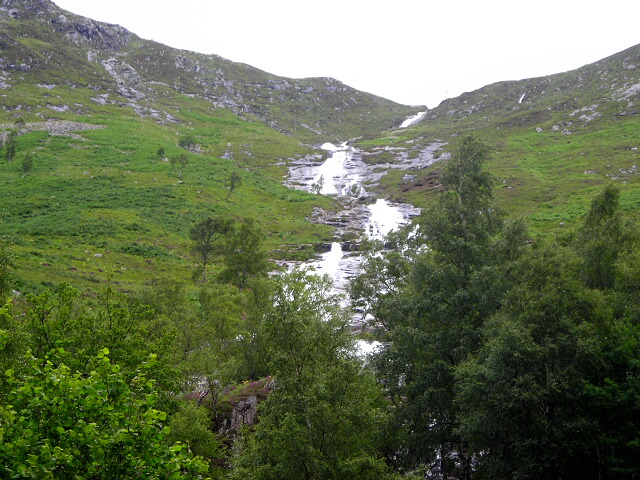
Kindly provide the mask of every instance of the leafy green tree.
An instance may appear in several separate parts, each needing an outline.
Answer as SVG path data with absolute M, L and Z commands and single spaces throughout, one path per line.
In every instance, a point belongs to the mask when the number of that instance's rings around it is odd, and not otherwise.
M 598 428 L 597 434 L 591 437 L 597 440 L 596 447 L 598 463 L 597 471 L 601 474 L 601 478 L 632 478 L 640 476 L 640 465 L 637 461 L 640 455 L 640 400 L 640 315 L 640 253 L 637 247 L 637 235 L 633 235 L 619 255 L 615 265 L 615 281 L 613 289 L 605 290 L 606 298 L 611 302 L 615 317 L 613 321 L 599 327 L 600 348 L 602 360 L 598 369 L 594 369 L 584 389 L 580 404 Z
M 170 162 L 172 166 L 176 172 L 179 179 L 182 180 L 182 172 L 183 170 L 189 162 L 189 157 L 184 153 L 176 157 L 171 157 Z
M 578 260 L 572 252 L 555 245 L 535 249 L 515 266 L 514 283 L 503 301 L 505 306 L 483 326 L 484 343 L 476 355 L 470 357 L 457 368 L 457 404 L 460 410 L 459 430 L 470 443 L 471 451 L 482 453 L 481 466 L 490 478 L 597 478 L 596 452 L 592 440 L 596 435 L 595 422 L 581 410 L 583 386 L 601 371 L 602 360 L 599 342 L 598 327 L 610 320 L 604 297 L 587 288 L 578 279 Z
M 120 478 L 153 479 L 200 479 L 207 470 L 206 464 L 192 455 L 185 446 L 178 443 L 170 447 L 165 441 L 170 430 L 165 426 L 167 414 L 156 409 L 156 398 L 153 381 L 147 379 L 147 372 L 153 365 L 154 358 L 150 357 L 133 376 L 125 376 L 117 364 L 112 364 L 107 355 L 109 350 L 103 349 L 96 358 L 94 370 L 87 375 L 72 372 L 66 365 L 58 363 L 55 357 L 45 360 L 31 359 L 31 373 L 23 379 L 15 378 L 10 370 L 7 374 L 13 385 L 6 404 L 0 406 L 0 477 L 6 478 L 68 479 L 73 478 L 108 479 Z
M 612 184 L 608 184 L 593 200 L 591 206 L 576 237 L 576 246 L 583 259 L 582 274 L 587 285 L 593 288 L 604 289 L 613 288 L 615 280 L 616 260 L 629 242 L 629 233 L 623 221 L 619 205 L 620 189 Z
M 377 364 L 385 383 L 396 400 L 396 423 L 404 426 L 405 433 L 396 449 L 398 462 L 406 468 L 424 468 L 442 475 L 471 478 L 472 456 L 467 442 L 457 429 L 460 411 L 454 401 L 456 388 L 455 368 L 482 345 L 481 325 L 500 308 L 502 295 L 509 289 L 510 265 L 521 253 L 527 235 L 522 221 L 504 225 L 492 200 L 492 178 L 483 167 L 489 151 L 475 137 L 466 137 L 460 141 L 441 176 L 444 190 L 436 207 L 426 210 L 420 218 L 417 229 L 390 238 L 397 250 L 386 253 L 377 251 L 369 257 L 364 273 L 355 284 L 356 301 L 364 305 L 378 327 L 385 346 L 378 355 Z
M 168 346 L 168 361 L 179 374 L 179 380 L 185 390 L 190 391 L 199 380 L 202 367 L 193 365 L 192 357 L 197 357 L 208 343 L 207 332 L 198 320 L 196 312 L 197 308 L 194 303 L 188 296 L 185 284 L 181 281 L 171 277 L 159 277 L 149 280 L 146 284 L 134 297 L 136 302 L 150 308 L 152 317 L 156 318 L 158 323 L 167 325 L 167 330 L 172 332 L 172 344 Z
M 63 348 L 64 352 L 57 355 L 72 371 L 87 373 L 92 369 L 91 363 L 101 349 L 108 348 L 112 359 L 126 370 L 134 369 L 152 353 L 158 352 L 156 372 L 158 384 L 163 390 L 170 390 L 174 388 L 175 372 L 169 363 L 171 349 L 175 336 L 175 331 L 165 318 L 155 316 L 150 308 L 132 300 L 108 287 L 95 299 L 87 298 L 78 290 L 68 285 L 63 284 L 54 290 L 46 290 L 37 295 L 28 294 L 24 300 L 13 309 L 9 337 L 10 341 L 23 346 L 22 352 L 15 348 L 16 363 L 28 348 L 38 358 L 44 358 L 50 351 Z
M 154 315 L 162 315 L 172 320 L 184 319 L 188 314 L 189 307 L 186 290 L 186 285 L 181 281 L 172 277 L 159 276 L 148 280 L 142 288 L 137 292 L 129 297 L 131 303 L 148 306 L 152 311 Z
M 211 430 L 211 421 L 206 410 L 202 407 L 198 407 L 192 402 L 184 402 L 181 406 L 180 410 L 173 414 L 169 420 L 169 433 L 166 439 L 170 445 L 179 443 L 188 446 L 191 452 L 195 455 L 207 460 L 210 464 L 210 473 L 213 478 L 223 478 L 223 472 L 214 465 L 220 460 L 223 455 L 222 450 L 222 444 Z
M 573 240 L 562 244 L 538 242 L 511 265 L 510 286 L 502 301 L 502 308 L 482 325 L 482 347 L 456 368 L 456 403 L 460 411 L 458 432 L 466 438 L 479 460 L 478 477 L 503 478 L 628 479 L 638 475 L 640 399 L 640 335 L 637 293 L 640 286 L 640 257 L 633 247 L 636 243 L 630 227 L 624 223 L 619 208 L 619 190 L 610 184 L 594 198 L 589 212 Z
M 640 298 L 637 293 L 640 291 L 640 249 L 636 248 L 619 258 L 615 265 L 616 271 L 615 290 L 612 292 L 617 316 L 627 319 L 634 324 L 640 324 Z
M 186 149 L 190 149 L 194 148 L 197 144 L 197 142 L 194 136 L 192 135 L 184 135 L 179 141 L 179 146 Z
M 247 288 L 239 292 L 243 299 L 243 309 L 241 331 L 235 339 L 239 348 L 239 356 L 240 378 L 255 380 L 265 377 L 270 373 L 267 367 L 269 354 L 268 352 L 269 346 L 263 335 L 263 325 L 264 313 L 271 308 L 274 288 L 274 282 L 270 277 L 252 277 L 247 283 Z
M 229 177 L 225 185 L 228 191 L 227 197 L 224 200 L 228 200 L 232 193 L 238 188 L 242 185 L 242 177 L 236 172 L 232 172 Z
M 194 244 L 193 250 L 201 256 L 202 260 L 202 272 L 197 271 L 197 276 L 201 273 L 204 281 L 206 281 L 206 271 L 211 255 L 222 251 L 221 240 L 233 231 L 234 223 L 233 219 L 217 216 L 219 217 L 207 217 L 191 229 L 190 233 L 190 237 Z
M 268 269 L 267 254 L 263 247 L 264 235 L 253 219 L 245 218 L 234 227 L 225 238 L 223 249 L 223 269 L 219 275 L 218 280 L 223 283 L 228 283 L 237 287 L 241 290 L 247 286 L 251 278 L 267 276 Z
M 22 164 L 21 164 L 23 176 L 24 177 L 29 173 L 30 173 L 33 168 L 34 161 L 34 157 L 31 155 L 26 155 L 22 160 Z
M 207 285 L 198 292 L 198 302 L 190 322 L 184 322 L 178 329 L 180 365 L 184 378 L 192 384 L 205 382 L 214 403 L 224 387 L 241 380 L 239 372 L 240 368 L 238 336 L 242 334 L 245 315 L 244 300 L 234 287 L 226 285 Z
M 581 391 L 579 410 L 580 415 L 589 419 L 593 426 L 593 433 L 580 439 L 583 451 L 585 470 L 590 466 L 592 478 L 606 479 L 622 479 L 637 478 L 640 474 L 640 465 L 637 460 L 640 456 L 640 401 L 640 366 L 638 360 L 640 356 L 640 328 L 637 323 L 624 319 L 620 319 L 611 324 L 605 335 L 601 335 L 599 344 L 601 357 L 600 368 L 592 370 Z
M 8 371 L 12 371 L 17 375 L 21 374 L 26 368 L 24 360 L 24 354 L 27 348 L 27 339 L 25 334 L 16 328 L 16 324 L 13 306 L 11 300 L 4 303 L 0 304 L 0 365 L 3 372 Z M 5 404 L 7 395 L 12 387 L 6 375 L 0 375 L 0 405 Z
M 164 147 L 160 147 L 157 151 L 156 156 L 157 154 L 158 159 L 163 159 L 166 155 L 166 149 L 165 151 Z
M 18 132 L 15 130 L 11 130 L 7 135 L 5 141 L 4 140 L 5 154 L 4 154 L 6 162 L 11 162 L 15 158 L 17 146 L 17 140 Z
M 474 268 L 486 261 L 486 257 L 492 236 L 499 232 L 502 225 L 498 209 L 493 200 L 493 177 L 484 168 L 489 152 L 487 147 L 475 137 L 469 136 L 461 140 L 454 151 L 452 157 L 445 166 L 440 177 L 443 193 L 436 208 L 429 209 L 421 216 L 419 234 L 424 242 L 444 260 L 459 270 L 462 279 L 468 278 Z
M 10 248 L 8 239 L 6 237 L 0 236 L 0 305 L 2 305 L 9 294 L 12 284 L 12 275 L 14 267 L 14 260 L 12 252 Z
M 321 174 L 317 181 L 311 184 L 310 186 L 311 192 L 318 195 L 322 192 L 324 185 L 324 176 L 325 175 Z
M 269 369 L 275 376 L 276 390 L 271 393 L 260 412 L 259 422 L 254 433 L 248 437 L 236 462 L 234 478 L 272 479 L 292 478 L 311 479 L 383 479 L 388 477 L 387 469 L 378 452 L 380 441 L 379 425 L 384 419 L 384 402 L 372 376 L 362 370 L 362 366 L 354 355 L 353 339 L 338 303 L 329 293 L 330 285 L 329 278 L 312 277 L 297 271 L 280 279 L 276 287 L 271 308 L 265 313 L 263 333 L 268 346 Z

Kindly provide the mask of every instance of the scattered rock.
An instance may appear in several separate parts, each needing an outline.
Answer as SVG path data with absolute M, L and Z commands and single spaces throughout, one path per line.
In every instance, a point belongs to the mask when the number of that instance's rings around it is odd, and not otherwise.
M 70 107 L 67 105 L 47 105 L 48 108 L 54 111 L 59 112 L 65 112 L 69 111 Z

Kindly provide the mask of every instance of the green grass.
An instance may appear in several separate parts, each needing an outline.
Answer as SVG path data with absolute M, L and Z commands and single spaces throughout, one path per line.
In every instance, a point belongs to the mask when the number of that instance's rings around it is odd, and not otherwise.
M 451 143 L 444 150 L 450 150 L 458 137 L 473 133 L 491 148 L 491 157 L 487 166 L 496 179 L 496 198 L 500 206 L 510 215 L 527 218 L 533 230 L 543 233 L 561 231 L 579 220 L 587 210 L 592 197 L 609 182 L 617 183 L 622 189 L 622 205 L 628 215 L 636 215 L 640 183 L 636 166 L 640 165 L 640 118 L 627 101 L 619 101 L 612 95 L 618 88 L 640 82 L 640 73 L 621 68 L 622 58 L 633 53 L 625 52 L 607 61 L 609 65 L 599 64 L 585 67 L 579 70 L 545 78 L 495 84 L 448 101 L 428 114 L 428 119 L 403 131 L 382 132 L 378 136 L 368 137 L 358 143 L 362 149 L 373 151 L 382 146 L 401 148 L 410 155 L 425 145 L 438 140 Z M 409 202 L 422 207 L 433 204 L 438 197 L 430 177 L 437 174 L 440 167 L 437 163 L 427 169 L 414 172 L 392 171 L 380 182 L 379 193 L 395 200 Z M 600 116 L 588 122 L 579 118 L 582 112 L 574 112 L 594 105 Z M 372 158 L 391 162 L 396 153 L 390 151 Z M 418 175 L 418 181 L 411 184 L 403 180 L 404 173 Z M 530 103 L 517 104 L 523 92 L 529 92 Z M 610 73 L 605 82 L 600 76 L 605 67 Z M 565 135 L 562 130 L 569 130 L 572 134 Z
M 497 179 L 495 195 L 498 202 L 509 215 L 526 217 L 534 230 L 542 232 L 558 231 L 580 220 L 587 211 L 592 197 L 609 182 L 617 183 L 622 188 L 622 206 L 629 215 L 635 214 L 638 205 L 637 198 L 640 193 L 640 171 L 635 171 L 634 165 L 640 165 L 640 156 L 635 148 L 640 147 L 640 120 L 636 117 L 621 120 L 610 118 L 570 135 L 547 131 L 539 133 L 532 129 L 515 129 L 498 136 L 491 128 L 474 132 L 493 150 L 487 167 Z M 382 190 L 392 194 L 394 199 L 413 203 L 423 207 L 432 203 L 437 198 L 437 191 L 420 189 L 402 193 L 404 171 L 395 171 L 386 176 L 381 183 Z M 437 163 L 426 171 L 436 171 L 440 167 Z
M 56 135 L 42 131 L 20 132 L 15 161 L 0 163 L 0 189 L 1 233 L 13 237 L 21 285 L 25 288 L 64 281 L 86 288 L 110 280 L 124 289 L 134 289 L 152 276 L 163 275 L 189 280 L 196 259 L 190 253 L 189 229 L 208 215 L 221 215 L 236 218 L 252 217 L 264 232 L 266 246 L 276 258 L 303 258 L 313 254 L 308 245 L 330 240 L 332 229 L 308 221 L 315 206 L 330 210 L 338 208 L 331 199 L 285 188 L 282 182 L 287 173 L 287 162 L 312 153 L 310 145 L 355 137 L 397 124 L 415 109 L 348 88 L 336 81 L 325 79 L 290 80 L 217 57 L 181 51 L 124 33 L 120 28 L 102 24 L 102 33 L 87 39 L 73 30 L 72 24 L 85 20 L 65 11 L 70 23 L 63 27 L 53 21 L 61 12 L 53 4 L 42 10 L 36 4 L 15 19 L 4 16 L 0 19 L 4 76 L 7 85 L 0 96 L 0 124 L 15 130 L 18 118 L 27 124 L 51 121 L 85 122 L 103 128 Z M 106 66 L 115 60 L 127 73 L 126 85 L 112 77 Z M 233 174 L 241 175 L 242 185 L 227 199 L 226 181 Z M 178 146 L 181 138 L 193 136 L 199 150 L 190 152 Z M 169 161 L 185 154 L 189 162 L 180 170 Z M 27 155 L 33 158 L 33 168 L 24 176 L 22 161 Z M 165 151 L 164 159 L 157 156 L 160 149 Z
M 269 130 L 262 124 L 239 120 L 223 111 L 209 118 L 196 110 L 191 112 L 191 127 L 169 127 L 135 117 L 98 115 L 90 118 L 106 128 L 78 132 L 73 136 L 55 136 L 38 130 L 19 136 L 16 161 L 0 163 L 0 174 L 6 180 L 0 184 L 3 233 L 13 237 L 23 285 L 64 281 L 88 287 L 111 279 L 123 289 L 133 289 L 150 277 L 161 273 L 188 280 L 195 260 L 190 253 L 189 229 L 208 214 L 254 218 L 265 233 L 267 248 L 279 251 L 278 255 L 300 256 L 297 245 L 328 240 L 332 234 L 328 227 L 316 225 L 306 220 L 315 206 L 334 208 L 330 199 L 288 189 L 280 184 L 286 168 L 277 164 L 284 158 L 309 152 L 294 139 Z M 189 162 L 183 169 L 181 181 L 169 162 L 157 157 L 159 147 L 164 147 L 168 158 L 187 152 Z M 176 145 L 185 132 L 194 135 L 202 147 L 202 154 L 189 153 Z M 240 173 L 243 185 L 228 198 L 225 183 L 232 172 Z M 33 170 L 23 177 L 20 159 L 31 154 L 34 159 Z M 219 158 L 230 146 L 233 153 L 233 159 Z

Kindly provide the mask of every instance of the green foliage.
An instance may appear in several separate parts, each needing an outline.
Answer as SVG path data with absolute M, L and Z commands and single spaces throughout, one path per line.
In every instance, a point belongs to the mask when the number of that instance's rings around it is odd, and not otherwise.
M 312 380 L 313 374 L 335 358 L 337 360 L 349 354 L 349 348 L 353 348 L 353 339 L 349 334 L 346 319 L 342 316 L 337 299 L 330 293 L 331 283 L 327 277 L 315 277 L 302 270 L 296 270 L 290 274 L 281 276 L 272 297 L 273 306 L 266 311 L 263 326 L 265 338 L 270 345 L 269 365 L 273 373 L 283 381 L 302 379 Z
M 202 278 L 206 282 L 206 269 L 211 255 L 221 251 L 222 247 L 218 243 L 233 230 L 234 224 L 232 219 L 224 217 L 207 217 L 190 230 L 190 238 L 194 243 L 193 250 L 201 256 L 202 260 Z
M 442 188 L 446 191 L 441 195 L 438 207 L 427 210 L 420 220 L 420 230 L 425 242 L 440 255 L 446 256 L 446 260 L 457 268 L 463 276 L 469 276 L 476 263 L 485 261 L 484 249 L 488 248 L 490 237 L 499 230 L 501 223 L 492 193 L 493 179 L 485 168 L 488 152 L 487 146 L 474 137 L 465 137 L 458 144 L 453 156 L 447 163 L 441 175 Z
M 34 157 L 31 155 L 26 155 L 22 160 L 21 165 L 23 177 L 24 177 L 29 173 L 30 173 L 33 168 L 34 161 Z
M 593 447 L 592 440 L 596 434 L 593 421 L 579 409 L 585 381 L 598 377 L 602 359 L 597 331 L 599 326 L 609 321 L 610 312 L 604 305 L 603 298 L 577 281 L 577 260 L 571 253 L 555 245 L 537 249 L 524 256 L 515 267 L 514 282 L 504 300 L 504 307 L 486 323 L 483 329 L 484 342 L 477 355 L 469 357 L 458 369 L 459 374 L 457 404 L 460 409 L 460 431 L 469 442 L 473 452 L 490 451 L 482 465 L 491 478 L 549 478 L 562 472 L 571 478 L 594 478 Z
M 228 200 L 232 193 L 238 188 L 242 185 L 242 178 L 238 173 L 234 171 L 230 175 L 225 185 L 228 191 L 228 194 L 225 200 Z
M 620 189 L 609 183 L 593 200 L 589 211 L 584 220 L 583 225 L 576 237 L 576 245 L 583 258 L 582 274 L 587 285 L 592 288 L 607 289 L 613 287 L 615 280 L 615 265 L 619 255 L 625 248 L 625 244 L 629 242 L 629 236 L 624 227 L 619 204 Z
M 43 358 L 52 350 L 64 348 L 64 353 L 58 353 L 59 360 L 64 362 L 72 371 L 89 372 L 94 358 L 104 348 L 108 348 L 112 359 L 127 370 L 135 369 L 151 353 L 158 353 L 156 376 L 160 387 L 167 390 L 172 388 L 174 381 L 172 368 L 167 364 L 175 331 L 160 317 L 155 317 L 150 309 L 109 288 L 102 293 L 95 302 L 82 296 L 80 291 L 68 285 L 62 285 L 54 290 L 46 290 L 39 294 L 27 294 L 24 303 L 17 306 L 12 321 L 10 336 L 11 341 L 21 345 L 23 350 L 14 349 L 16 357 L 23 355 L 27 348 L 38 358 Z
M 250 335 L 247 326 L 247 298 L 230 285 L 214 285 L 203 286 L 198 293 L 198 308 L 194 325 L 197 330 L 194 337 L 199 338 L 200 345 L 194 345 L 186 362 L 189 370 L 193 372 L 192 377 L 205 379 L 214 402 L 223 388 L 244 378 L 242 368 L 243 343 L 238 340 L 245 335 Z
M 386 466 L 379 458 L 380 428 L 384 418 L 384 402 L 372 376 L 364 371 L 353 353 L 353 338 L 336 302 L 329 294 L 330 282 L 325 278 L 312 277 L 299 270 L 279 279 L 272 299 L 273 304 L 264 317 L 263 334 L 268 347 L 269 368 L 275 375 L 276 390 L 271 393 L 260 412 L 260 420 L 254 433 L 247 438 L 236 464 L 234 478 L 276 479 L 289 478 L 330 479 L 382 479 L 388 477 Z
M 640 344 L 637 323 L 625 316 L 636 309 L 617 309 L 615 296 L 610 295 L 610 289 L 623 290 L 621 283 L 613 284 L 606 295 L 584 275 L 584 261 L 581 246 L 550 244 L 533 248 L 516 263 L 511 287 L 503 302 L 503 308 L 484 324 L 483 333 L 484 343 L 476 354 L 470 357 L 457 368 L 458 389 L 456 403 L 460 409 L 460 431 L 469 441 L 473 450 L 485 453 L 481 465 L 482 472 L 492 478 L 550 478 L 556 476 L 567 478 L 631 478 L 638 473 L 637 463 L 639 430 L 634 419 L 638 414 L 638 384 Z M 638 257 L 625 258 L 624 276 L 619 272 L 614 276 L 620 280 L 632 271 L 639 272 Z M 602 200 L 600 195 L 594 199 L 594 211 Z M 591 224 L 588 216 L 584 225 Z
M 475 136 L 467 136 L 458 142 L 452 158 L 447 162 L 441 174 L 440 179 L 443 188 L 448 191 L 454 191 L 457 195 L 458 201 L 463 207 L 468 208 L 475 203 L 480 210 L 487 210 L 493 195 L 493 178 L 486 170 L 486 164 L 489 153 L 488 147 Z
M 148 305 L 158 318 L 157 322 L 172 332 L 172 344 L 165 347 L 163 356 L 172 366 L 183 389 L 188 392 L 206 386 L 211 396 L 214 412 L 218 407 L 219 396 L 226 387 L 247 378 L 256 378 L 266 372 L 259 331 L 259 323 L 270 295 L 269 282 L 265 279 L 266 287 L 253 279 L 249 288 L 239 292 L 235 286 L 212 283 L 203 285 L 195 295 L 189 294 L 186 284 L 173 278 L 162 277 L 151 280 L 136 296 L 136 302 Z
M 14 320 L 14 309 L 10 300 L 0 306 L 0 363 L 3 371 L 12 371 L 18 374 L 25 369 L 23 356 L 27 349 L 25 335 L 16 330 L 16 323 Z M 0 378 L 0 405 L 5 403 L 7 394 L 10 390 L 7 376 L 3 375 Z
M 179 179 L 182 180 L 182 172 L 185 166 L 189 164 L 189 158 L 187 154 L 182 153 L 176 157 L 171 157 L 170 162 L 176 172 Z
M 471 468 L 471 455 L 457 429 L 458 413 L 454 400 L 455 383 L 454 368 L 481 345 L 480 328 L 485 319 L 499 308 L 502 294 L 508 287 L 508 272 L 504 264 L 516 257 L 525 237 L 522 226 L 509 224 L 501 235 L 501 221 L 492 202 L 491 178 L 484 169 L 487 147 L 471 136 L 461 140 L 443 175 L 443 191 L 439 204 L 422 214 L 415 234 L 404 233 L 392 238 L 391 243 L 396 245 L 396 251 L 387 252 L 376 250 L 369 256 L 363 276 L 356 282 L 352 293 L 374 319 L 373 324 L 379 328 L 380 339 L 387 345 L 378 356 L 380 372 L 397 402 L 395 422 L 403 426 L 404 434 L 396 447 L 401 453 L 395 457 L 400 464 L 412 468 L 424 464 L 449 475 L 468 475 Z
M 324 176 L 325 175 L 321 174 L 317 182 L 312 183 L 310 187 L 312 192 L 317 195 L 321 193 L 324 186 Z
M 223 246 L 223 268 L 218 277 L 219 281 L 234 285 L 240 289 L 245 288 L 252 277 L 263 277 L 267 274 L 269 265 L 267 261 L 267 255 L 263 246 L 264 234 L 252 219 L 244 219 L 228 233 Z
M 12 275 L 14 267 L 14 258 L 7 238 L 3 236 L 0 236 L 0 304 L 4 303 L 11 289 L 12 283 Z
M 202 407 L 197 406 L 191 402 L 184 402 L 179 410 L 170 417 L 169 425 L 169 433 L 167 436 L 167 443 L 174 444 L 178 443 L 186 445 L 194 455 L 201 457 L 213 463 L 222 456 L 222 448 L 221 443 L 210 429 L 211 422 L 206 410 Z
M 388 344 L 377 357 L 378 370 L 396 400 L 396 423 L 404 426 L 395 448 L 397 461 L 406 468 L 469 478 L 594 478 L 625 479 L 637 474 L 638 403 L 639 347 L 637 303 L 640 265 L 632 229 L 621 221 L 617 189 L 609 186 L 593 199 L 591 208 L 576 236 L 565 236 L 561 245 L 553 240 L 530 242 L 522 220 L 506 222 L 497 235 L 491 218 L 492 206 L 484 196 L 472 201 L 479 208 L 464 209 L 464 197 L 457 194 L 464 182 L 447 180 L 444 201 L 423 216 L 417 235 L 401 234 L 390 239 L 398 250 L 385 253 L 372 251 L 365 271 L 352 289 L 376 320 L 382 340 Z
M 190 149 L 194 147 L 197 143 L 196 139 L 191 135 L 187 135 L 179 139 L 178 145 L 183 148 Z
M 145 371 L 153 365 L 153 356 L 141 366 L 134 377 L 126 377 L 117 365 L 108 360 L 108 349 L 104 349 L 96 356 L 95 369 L 87 375 L 72 372 L 66 365 L 58 363 L 55 356 L 44 361 L 32 358 L 30 372 L 24 379 L 15 378 L 11 372 L 7 372 L 12 389 L 7 398 L 8 403 L 0 407 L 0 473 L 3 478 L 28 478 L 51 479 L 85 478 L 100 479 L 124 478 L 153 479 L 198 479 L 207 471 L 207 466 L 199 459 L 193 457 L 186 447 L 179 443 L 169 447 L 165 440 L 170 430 L 165 426 L 167 414 L 156 409 L 156 399 L 153 382 L 147 379 Z
M 125 254 L 137 256 L 149 259 L 166 259 L 170 257 L 169 253 L 165 250 L 159 247 L 152 245 L 147 245 L 137 242 L 132 242 L 132 243 L 121 245 L 116 250 Z
M 17 140 L 18 132 L 15 130 L 10 130 L 8 133 L 4 142 L 4 146 L 5 150 L 4 155 L 6 162 L 12 162 L 15 157 L 16 153 L 17 145 Z

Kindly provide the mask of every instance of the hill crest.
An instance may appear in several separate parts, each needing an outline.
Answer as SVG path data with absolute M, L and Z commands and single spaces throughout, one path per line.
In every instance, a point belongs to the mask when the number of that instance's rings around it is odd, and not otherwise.
M 346 139 L 397 125 L 418 108 L 403 105 L 354 89 L 337 80 L 329 78 L 290 79 L 273 75 L 245 64 L 233 62 L 222 57 L 175 49 L 159 43 L 142 39 L 121 26 L 99 22 L 62 10 L 49 0 L 4 0 L 0 9 L 0 20 L 6 29 L 2 37 L 3 53 L 0 68 L 5 72 L 0 80 L 6 88 L 16 75 L 28 73 L 37 84 L 67 84 L 74 88 L 89 88 L 103 95 L 119 95 L 119 104 L 131 106 L 140 115 L 157 116 L 164 121 L 176 120 L 162 110 L 162 97 L 168 95 L 168 90 L 206 102 L 212 109 L 224 108 L 244 118 L 256 119 L 281 132 L 315 142 Z M 74 72 L 69 71 L 68 65 L 74 65 Z

